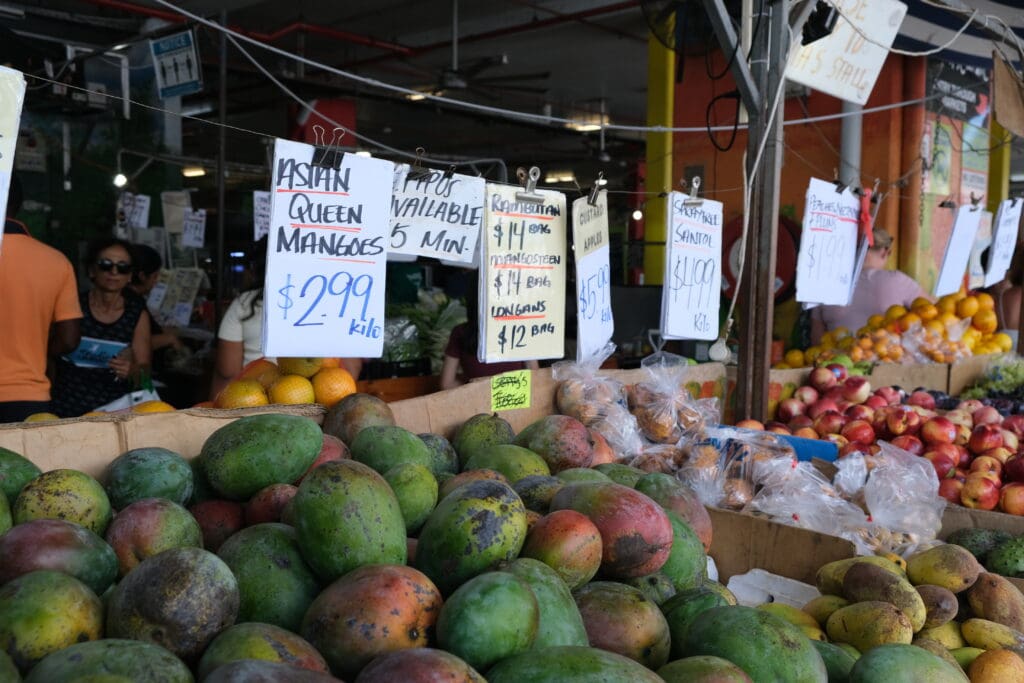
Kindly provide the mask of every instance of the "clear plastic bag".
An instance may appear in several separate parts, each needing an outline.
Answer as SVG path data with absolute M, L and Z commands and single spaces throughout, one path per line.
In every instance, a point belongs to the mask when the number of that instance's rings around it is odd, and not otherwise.
M 698 439 L 702 437 L 706 425 L 704 415 L 696 400 L 691 397 L 684 384 L 685 374 L 690 365 L 685 357 L 658 351 L 641 361 L 648 378 L 627 388 L 627 398 L 630 411 L 636 418 L 642 434 L 653 443 L 676 444 L 682 439 Z
M 909 535 L 908 542 L 917 543 L 935 538 L 941 526 L 945 500 L 937 495 L 939 482 L 935 471 L 930 462 L 883 441 L 879 443 L 881 450 L 877 456 L 873 456 L 874 464 L 864 486 L 863 497 L 871 516 L 872 523 L 882 528 Z

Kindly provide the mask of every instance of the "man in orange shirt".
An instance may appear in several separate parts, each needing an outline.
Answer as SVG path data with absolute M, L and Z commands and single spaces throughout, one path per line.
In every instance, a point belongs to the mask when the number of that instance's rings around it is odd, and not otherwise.
M 50 383 L 46 374 L 47 354 L 56 355 L 73 351 L 79 345 L 81 312 L 73 267 L 63 254 L 31 237 L 25 225 L 14 218 L 21 208 L 22 192 L 18 179 L 13 176 L 8 198 L 3 240 L 0 244 L 0 318 L 4 331 L 0 336 L 0 423 L 21 421 L 31 414 L 49 411 Z

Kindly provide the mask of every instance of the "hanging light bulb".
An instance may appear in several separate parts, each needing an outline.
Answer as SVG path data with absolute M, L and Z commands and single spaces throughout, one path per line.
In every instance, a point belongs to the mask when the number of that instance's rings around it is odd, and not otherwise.
M 638 221 L 642 220 L 644 215 L 642 209 L 638 208 L 633 211 L 631 216 L 634 221 Z
M 126 186 L 128 182 L 128 178 L 124 173 L 118 172 L 113 178 L 113 185 L 118 188 L 122 188 Z

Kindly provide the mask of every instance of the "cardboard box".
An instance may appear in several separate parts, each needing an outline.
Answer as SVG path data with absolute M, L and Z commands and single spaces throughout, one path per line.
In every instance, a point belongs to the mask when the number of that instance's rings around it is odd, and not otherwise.
M 966 358 L 949 365 L 948 387 L 947 392 L 951 395 L 956 396 L 974 384 L 986 371 L 991 364 L 1005 357 L 1005 354 L 988 354 Z
M 956 530 L 968 528 L 977 528 L 1004 531 L 1015 536 L 1024 535 L 1024 517 L 997 512 L 971 509 L 956 505 L 948 504 L 944 512 L 942 523 L 938 538 L 944 540 Z M 1024 593 L 1024 579 L 1005 577 L 1020 590 Z
M 884 386 L 898 386 L 909 392 L 918 387 L 923 387 L 930 390 L 947 391 L 949 372 L 949 366 L 941 363 L 911 364 L 886 363 L 875 365 L 869 376 L 869 380 L 873 388 Z

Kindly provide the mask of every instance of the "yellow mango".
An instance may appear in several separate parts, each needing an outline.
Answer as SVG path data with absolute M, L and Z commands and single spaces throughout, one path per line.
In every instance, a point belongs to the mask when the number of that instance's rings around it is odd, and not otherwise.
M 802 610 L 814 617 L 820 626 L 824 627 L 830 615 L 837 610 L 850 604 L 850 602 L 842 597 L 834 595 L 824 595 L 814 598 L 802 607 Z
M 968 644 L 961 631 L 961 625 L 954 621 L 950 621 L 938 627 L 922 629 L 916 637 L 933 639 L 943 644 L 946 648 L 951 650 L 964 647 Z
M 983 569 L 974 556 L 965 548 L 952 544 L 942 544 L 914 554 L 907 561 L 907 576 L 913 585 L 929 584 L 944 587 L 954 593 L 958 593 L 972 587 Z
M 927 614 L 926 607 L 922 597 L 909 581 L 887 570 L 868 563 L 859 563 L 849 568 L 845 575 L 843 585 L 843 596 L 854 603 L 868 601 L 883 601 L 894 605 L 907 617 L 914 632 L 921 630 L 924 626 Z
M 909 620 L 904 613 L 890 603 L 881 601 L 867 601 L 853 604 L 835 611 L 829 618 L 827 624 L 827 635 L 831 640 L 851 644 L 863 653 L 877 646 L 890 643 L 911 644 L 913 637 L 913 631 Z
M 857 563 L 870 563 L 892 572 L 900 576 L 904 575 L 901 568 L 886 558 L 874 556 L 865 556 L 863 557 L 849 558 L 828 563 L 820 567 L 816 575 L 816 584 L 819 591 L 824 595 L 842 595 L 843 580 L 848 569 Z

